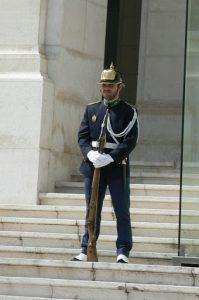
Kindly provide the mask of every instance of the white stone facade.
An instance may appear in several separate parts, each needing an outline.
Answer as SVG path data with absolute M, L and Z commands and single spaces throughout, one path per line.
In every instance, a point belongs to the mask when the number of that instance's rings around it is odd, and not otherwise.
M 37 194 L 38 174 L 40 154 L 40 138 L 44 83 L 44 78 L 41 73 L 45 71 L 45 63 L 39 53 L 38 33 L 42 31 L 41 20 L 42 18 L 40 5 L 40 1 L 20 0 L 22 1 L 13 0 L 11 1 L 0 1 L 0 57 L 1 61 L 0 76 L 0 85 L 1 95 L 0 99 L 1 107 L 0 136 L 1 136 L 0 153 L 0 169 L 1 173 L 0 196 L 1 194 L 0 202 L 9 204 L 26 202 L 28 204 L 36 203 L 37 199 Z M 27 199 L 27 191 L 31 196 Z
M 106 19 L 106 11 L 107 1 L 67 0 L 19 0 L 0 0 L 0 57 L 1 65 L 0 74 L 1 96 L 1 110 L 0 133 L 1 138 L 0 153 L 0 168 L 1 174 L 0 197 L 0 203 L 9 204 L 37 204 L 38 191 L 53 191 L 55 180 L 69 178 L 69 174 L 78 168 L 80 154 L 77 145 L 77 131 L 84 108 L 87 103 L 95 100 L 98 95 L 97 85 L 99 73 L 103 66 Z
M 98 86 L 99 75 L 103 67 L 105 42 L 107 7 L 107 0 L 0 0 L 0 96 L 1 117 L 0 124 L 0 169 L 1 173 L 0 198 L 0 203 L 9 204 L 37 204 L 38 192 L 53 191 L 55 180 L 70 179 L 70 175 L 78 170 L 81 157 L 77 144 L 77 132 L 83 113 L 86 104 L 100 98 Z M 137 103 L 140 110 L 140 117 L 141 133 L 140 144 L 135 153 L 135 158 L 139 160 L 172 160 L 178 160 L 181 125 L 181 113 L 180 109 L 182 100 L 184 45 L 185 0 L 143 0 L 142 10 L 139 74 L 138 81 Z
M 46 43 L 45 47 L 48 60 L 48 74 L 54 83 L 54 100 L 51 143 L 48 190 L 53 190 L 55 180 L 68 179 L 71 173 L 77 171 L 80 161 L 80 153 L 77 144 L 77 133 L 84 109 L 87 103 L 95 101 L 99 96 L 98 87 L 99 75 L 103 66 L 105 39 L 106 21 L 107 1 L 58 0 L 60 1 L 49 0 L 48 7 L 46 37 Z
M 140 142 L 135 153 L 135 158 L 139 160 L 160 161 L 172 161 L 179 162 L 181 150 L 182 112 L 183 87 L 184 67 L 185 39 L 186 0 L 143 0 L 142 5 L 142 17 L 140 43 L 139 76 L 138 80 L 137 103 L 140 113 Z

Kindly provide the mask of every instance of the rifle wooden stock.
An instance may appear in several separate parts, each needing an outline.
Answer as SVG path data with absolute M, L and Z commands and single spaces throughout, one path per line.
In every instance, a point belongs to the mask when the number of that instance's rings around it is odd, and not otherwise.
M 89 206 L 88 227 L 89 238 L 88 242 L 87 253 L 87 261 L 94 262 L 98 261 L 97 251 L 96 246 L 96 223 L 98 204 L 98 195 L 99 191 L 100 175 L 100 168 L 95 168 L 93 176 L 91 193 L 91 197 Z M 102 155 L 106 139 L 106 132 L 108 113 L 108 108 L 107 110 L 104 119 L 102 129 L 103 127 L 103 131 L 99 139 L 99 145 L 98 150 Z
M 92 184 L 92 188 L 89 209 L 88 228 L 89 238 L 88 242 L 87 255 L 87 261 L 93 262 L 97 262 L 98 260 L 96 245 L 96 218 L 98 202 L 99 183 L 100 179 L 100 168 L 96 168 L 94 171 L 93 179 Z

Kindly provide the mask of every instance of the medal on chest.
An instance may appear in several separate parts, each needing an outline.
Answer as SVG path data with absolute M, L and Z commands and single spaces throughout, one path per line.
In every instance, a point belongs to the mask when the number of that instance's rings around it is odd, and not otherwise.
M 94 114 L 91 119 L 93 123 L 95 123 L 97 119 L 96 115 Z

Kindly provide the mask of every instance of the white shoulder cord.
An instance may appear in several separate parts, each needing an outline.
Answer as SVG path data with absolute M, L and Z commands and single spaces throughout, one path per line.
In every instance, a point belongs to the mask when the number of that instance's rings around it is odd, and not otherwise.
M 120 133 L 116 134 L 112 129 L 112 127 L 110 121 L 110 115 L 108 115 L 107 128 L 107 129 L 114 141 L 118 144 L 119 144 L 119 141 L 116 139 L 122 137 L 126 137 L 127 135 L 130 131 L 134 125 L 136 121 L 137 117 L 137 113 L 135 109 L 133 107 L 132 109 L 134 110 L 134 114 L 133 118 L 129 123 L 127 127 Z

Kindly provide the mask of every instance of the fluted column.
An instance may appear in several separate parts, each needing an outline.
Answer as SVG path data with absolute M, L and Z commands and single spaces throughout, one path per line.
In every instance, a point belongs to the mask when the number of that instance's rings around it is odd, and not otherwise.
M 47 2 L 38 0 L 0 0 L 0 102 L 0 109 L 1 113 L 0 122 L 0 171 L 1 175 L 0 192 L 0 204 L 37 204 L 37 199 L 38 181 L 40 157 L 41 139 L 41 130 L 43 107 L 43 101 L 45 93 L 45 85 L 48 85 L 48 79 L 44 80 L 46 71 L 46 66 L 45 57 L 41 54 L 45 28 L 45 14 Z

